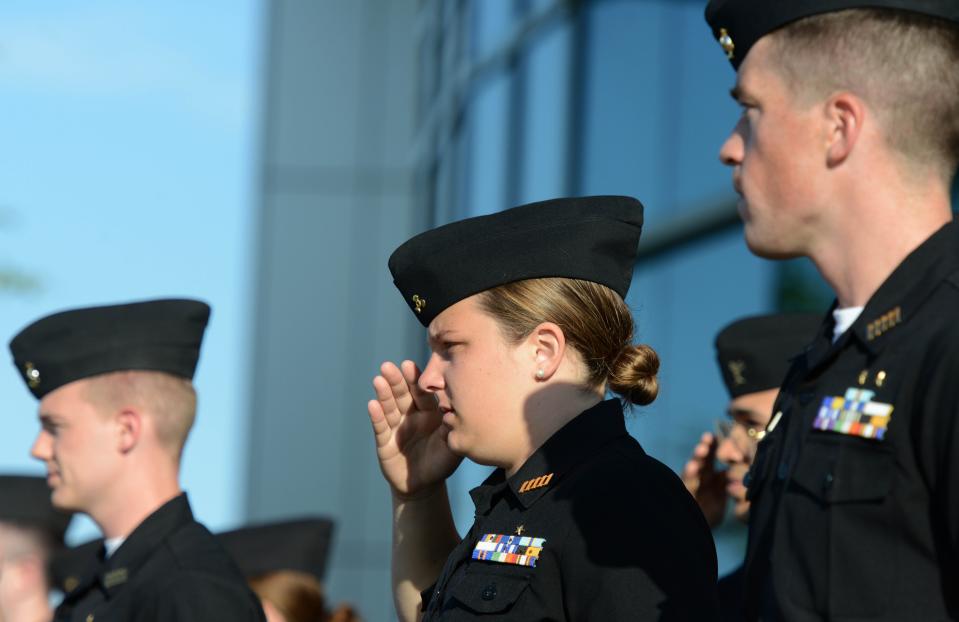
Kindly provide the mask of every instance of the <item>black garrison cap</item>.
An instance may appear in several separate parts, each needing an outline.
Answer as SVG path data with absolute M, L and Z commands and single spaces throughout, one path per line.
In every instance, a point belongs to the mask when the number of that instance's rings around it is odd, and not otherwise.
M 850 9 L 877 8 L 902 10 L 959 22 L 959 1 L 955 0 L 710 0 L 705 12 L 705 17 L 716 39 L 722 47 L 733 66 L 737 70 L 751 48 L 763 36 L 794 21 L 815 15 Z
M 388 260 L 395 284 L 419 321 L 426 326 L 446 308 L 472 295 L 507 283 L 534 278 L 561 277 L 591 281 L 607 286 L 624 298 L 630 285 L 643 221 L 643 205 L 634 198 L 619 196 L 596 196 L 577 198 L 562 198 L 524 205 L 493 214 L 457 221 L 417 235 L 400 246 Z
M 334 524 L 332 520 L 325 518 L 311 517 L 256 525 L 218 534 L 217 538 L 237 564 L 245 576 L 249 578 L 275 571 L 292 570 L 311 574 L 321 581 L 325 574 Z
M 192 380 L 198 359 L 203 334 L 209 318 L 210 308 L 204 302 L 181 299 L 162 299 L 134 303 L 69 310 L 44 317 L 23 329 L 10 343 L 15 365 L 33 394 L 39 399 L 48 393 L 70 382 L 109 372 L 129 370 L 158 371 Z
M 44 477 L 12 475 L 0 475 L 0 522 L 6 522 L 19 526 L 39 530 L 49 535 L 53 544 L 62 543 L 65 532 L 71 520 L 72 514 L 58 510 L 52 504 L 50 498 L 50 490 Z
M 822 314 L 802 314 L 794 313 L 756 316 L 737 320 L 720 331 L 715 340 L 718 361 L 724 382 L 732 399 L 745 394 L 781 387 L 792 358 L 802 353 L 805 347 L 813 341 L 823 321 Z

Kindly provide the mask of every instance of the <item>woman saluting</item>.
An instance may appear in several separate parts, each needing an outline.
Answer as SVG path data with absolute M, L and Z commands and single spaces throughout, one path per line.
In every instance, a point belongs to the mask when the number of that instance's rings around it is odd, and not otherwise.
M 413 237 L 392 254 L 389 264 L 396 285 L 427 332 L 432 355 L 422 373 L 411 361 L 384 363 L 373 383 L 377 398 L 368 404 L 381 467 L 393 493 L 393 585 L 396 607 L 401 620 L 710 620 L 715 618 L 716 555 L 708 526 L 678 477 L 647 454 L 625 429 L 622 404 L 648 404 L 656 397 L 658 359 L 651 347 L 633 344 L 633 319 L 625 302 L 642 225 L 642 204 L 628 197 L 592 197 L 546 201 L 449 224 Z M 470 493 L 477 509 L 474 526 L 462 538 L 455 530 L 444 482 L 464 457 L 498 469 Z M 621 397 L 604 401 L 607 390 Z

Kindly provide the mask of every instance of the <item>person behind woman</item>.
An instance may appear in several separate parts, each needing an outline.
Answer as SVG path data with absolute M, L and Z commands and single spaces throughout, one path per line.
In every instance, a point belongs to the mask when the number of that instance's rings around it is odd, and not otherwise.
M 247 526 L 217 535 L 218 539 L 237 564 L 261 602 L 268 622 L 360 622 L 361 618 L 350 605 L 341 605 L 331 612 L 328 608 L 323 583 L 333 530 L 333 522 L 325 518 L 302 518 Z
M 747 498 L 748 473 L 760 441 L 765 437 L 767 428 L 774 428 L 780 421 L 772 422 L 774 405 L 792 358 L 800 354 L 814 338 L 822 323 L 821 313 L 781 313 L 741 318 L 725 326 L 716 336 L 715 346 L 720 372 L 729 395 L 726 411 L 728 417 L 718 428 L 720 436 L 707 432 L 703 433 L 682 473 L 683 482 L 700 506 L 709 525 L 716 528 L 725 517 L 727 505 L 732 501 L 732 514 L 740 521 L 747 524 L 750 502 Z M 743 570 L 742 566 L 719 579 L 718 589 L 722 619 L 726 622 L 745 620 Z M 725 466 L 725 470 L 716 470 L 715 465 L 717 461 Z
M 322 584 L 316 577 L 308 573 L 294 570 L 276 570 L 251 578 L 249 582 L 252 589 L 260 597 L 268 622 L 358 622 L 362 619 L 351 606 L 342 604 L 332 611 L 328 610 Z
M 443 226 L 412 238 L 395 251 L 388 262 L 396 284 L 418 320 L 427 327 L 431 356 L 422 373 L 412 361 L 383 364 L 373 383 L 376 396 L 368 405 L 380 465 L 394 497 L 393 585 L 396 608 L 401 620 L 468 620 L 483 616 L 515 620 L 713 620 L 716 616 L 716 556 L 709 530 L 696 504 L 673 472 L 647 454 L 626 431 L 622 404 L 648 405 L 657 395 L 658 356 L 649 346 L 633 344 L 633 318 L 624 298 L 630 284 L 642 223 L 642 204 L 629 197 L 590 197 L 545 201 Z M 470 494 L 476 506 L 476 523 L 462 539 L 454 528 L 445 482 L 464 457 L 498 469 Z M 603 400 L 608 390 L 620 398 Z

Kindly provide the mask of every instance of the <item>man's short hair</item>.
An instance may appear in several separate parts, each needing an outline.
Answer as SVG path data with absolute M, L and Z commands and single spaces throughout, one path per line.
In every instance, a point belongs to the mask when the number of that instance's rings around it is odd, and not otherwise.
M 153 418 L 159 441 L 172 452 L 178 461 L 195 418 L 197 402 L 196 392 L 190 380 L 162 372 L 136 370 L 112 372 L 89 378 L 87 386 L 87 398 L 99 409 L 112 412 L 125 407 L 135 407 Z
M 863 98 L 879 118 L 888 144 L 912 164 L 937 170 L 948 183 L 959 165 L 959 27 L 948 21 L 911 12 L 883 9 L 850 9 L 803 18 L 771 34 L 774 60 L 784 72 L 783 78 L 798 100 L 809 102 L 824 98 L 835 92 L 847 90 Z

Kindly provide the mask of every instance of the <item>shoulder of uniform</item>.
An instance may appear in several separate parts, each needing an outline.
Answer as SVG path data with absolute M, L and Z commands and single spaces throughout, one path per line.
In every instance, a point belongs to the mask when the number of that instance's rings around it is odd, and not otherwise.
M 182 577 L 196 577 L 204 575 L 224 579 L 236 584 L 246 585 L 244 580 L 234 562 L 216 539 L 202 524 L 194 522 L 179 528 L 167 538 L 154 554 L 151 564 L 151 572 L 160 575 L 156 578 L 165 585 L 171 582 L 180 582 Z
M 649 508 L 651 504 L 683 504 L 683 496 L 689 496 L 677 475 L 667 466 L 644 452 L 633 439 L 628 442 L 604 450 L 601 456 L 580 468 L 563 484 L 566 489 L 563 496 L 581 500 L 585 504 L 596 504 L 604 513 L 616 507 L 623 511 L 641 507 Z
M 201 569 L 182 569 L 160 582 L 151 589 L 144 590 L 149 600 L 156 606 L 164 608 L 171 613 L 206 610 L 237 614 L 241 612 L 254 613 L 258 607 L 256 599 L 244 580 L 229 574 L 221 575 Z M 175 616 L 170 619 L 182 619 Z

